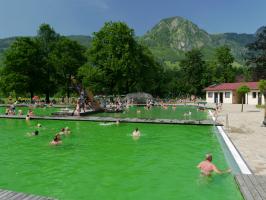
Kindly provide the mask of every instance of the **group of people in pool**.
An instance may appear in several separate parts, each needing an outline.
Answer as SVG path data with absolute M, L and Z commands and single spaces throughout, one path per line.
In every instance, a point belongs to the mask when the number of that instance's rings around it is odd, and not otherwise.
M 62 140 L 61 136 L 64 135 L 69 135 L 71 132 L 71 130 L 67 127 L 63 128 L 62 128 L 60 132 L 55 135 L 53 139 L 50 143 L 52 145 L 57 145 L 62 144 Z M 28 133 L 28 136 L 38 136 L 39 134 L 39 130 L 36 130 L 31 133 Z M 39 123 L 38 122 L 37 127 L 38 129 L 42 127 L 43 126 Z
M 63 128 L 62 128 L 60 132 L 55 135 L 54 138 L 50 143 L 52 145 L 57 145 L 62 144 L 62 141 L 61 136 L 64 135 L 69 135 L 71 132 L 69 128 L 67 127 Z
M 211 154 L 206 154 L 205 160 L 201 162 L 197 165 L 197 168 L 199 168 L 202 176 L 211 176 L 213 172 L 217 173 L 218 174 L 230 173 L 231 171 L 231 169 L 223 170 L 218 169 L 215 164 L 212 163 L 213 158 Z M 55 135 L 53 139 L 50 143 L 52 145 L 57 145 L 62 144 L 62 141 L 61 136 L 64 135 L 69 135 L 71 132 L 69 128 L 67 127 L 63 128 L 62 128 L 60 132 Z M 132 136 L 134 139 L 138 139 L 141 135 L 141 134 L 138 128 L 137 128 L 132 132 Z M 40 131 L 36 130 L 30 134 L 28 135 L 33 136 L 38 136 Z M 42 126 L 39 122 L 37 125 L 38 128 L 42 127 Z

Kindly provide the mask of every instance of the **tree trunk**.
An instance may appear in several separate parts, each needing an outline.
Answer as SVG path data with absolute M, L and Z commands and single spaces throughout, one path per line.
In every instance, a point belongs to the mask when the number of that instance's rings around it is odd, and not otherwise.
M 31 103 L 33 103 L 33 99 L 34 95 L 33 91 L 30 91 L 30 95 Z
M 49 95 L 49 91 L 47 91 L 45 95 L 46 95 L 46 97 L 45 100 L 46 98 L 46 103 L 50 103 Z
M 264 119 L 263 123 L 266 127 L 266 90 L 263 95 L 264 95 Z
M 71 77 L 69 74 L 69 77 L 67 79 L 67 102 L 69 105 L 70 91 L 70 87 L 69 89 L 70 85 Z
M 242 95 L 242 105 L 241 112 L 243 112 L 243 107 L 244 97 Z

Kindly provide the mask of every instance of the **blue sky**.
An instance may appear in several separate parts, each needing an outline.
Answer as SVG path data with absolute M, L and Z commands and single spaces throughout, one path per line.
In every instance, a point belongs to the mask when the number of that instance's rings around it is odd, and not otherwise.
M 59 33 L 64 35 L 77 34 L 90 35 L 94 32 L 98 31 L 103 25 L 105 21 L 121 21 L 126 22 L 129 26 L 135 30 L 136 35 L 142 35 L 159 21 L 164 18 L 175 16 L 181 16 L 192 21 L 205 30 L 210 33 L 234 32 L 241 33 L 253 33 L 261 26 L 266 24 L 266 0 L 0 0 L 0 38 L 22 35 L 35 35 L 39 25 L 42 23 L 49 23 Z

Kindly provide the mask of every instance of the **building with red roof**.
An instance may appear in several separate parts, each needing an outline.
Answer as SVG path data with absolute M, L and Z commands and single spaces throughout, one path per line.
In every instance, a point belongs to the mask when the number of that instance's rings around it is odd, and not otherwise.
M 246 104 L 256 105 L 260 105 L 264 103 L 264 98 L 260 91 L 258 86 L 259 82 L 241 82 L 237 83 L 224 83 L 212 85 L 204 89 L 205 92 L 206 90 L 206 101 L 209 103 L 229 103 L 234 104 L 241 103 L 241 98 L 237 93 L 237 89 L 242 86 L 245 85 L 250 88 L 250 92 L 245 95 L 244 102 Z

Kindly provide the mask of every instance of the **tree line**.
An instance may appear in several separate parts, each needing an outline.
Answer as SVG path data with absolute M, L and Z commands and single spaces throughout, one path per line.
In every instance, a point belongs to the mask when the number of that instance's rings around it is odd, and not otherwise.
M 70 96 L 73 91 L 73 79 L 81 84 L 89 90 L 96 94 L 126 94 L 132 92 L 148 92 L 155 96 L 168 97 L 179 96 L 187 94 L 199 96 L 203 95 L 203 88 L 210 85 L 225 82 L 234 82 L 238 78 L 249 80 L 258 80 L 266 77 L 266 30 L 257 35 L 257 40 L 248 46 L 249 52 L 247 56 L 247 62 L 250 67 L 233 67 L 234 58 L 228 46 L 222 46 L 216 49 L 214 58 L 211 60 L 205 60 L 200 49 L 196 49 L 186 52 L 185 57 L 180 63 L 179 67 L 170 68 L 166 66 L 153 56 L 149 48 L 138 42 L 135 37 L 134 30 L 128 27 L 127 24 L 120 22 L 107 22 L 99 31 L 93 34 L 92 45 L 87 49 L 76 42 L 58 34 L 50 25 L 46 24 L 40 25 L 36 37 L 19 37 L 6 51 L 4 55 L 4 63 L 0 73 L 0 87 L 2 95 L 8 95 L 12 92 L 19 96 L 24 96 L 28 93 L 31 98 L 35 95 L 45 95 L 47 103 L 51 95 Z

